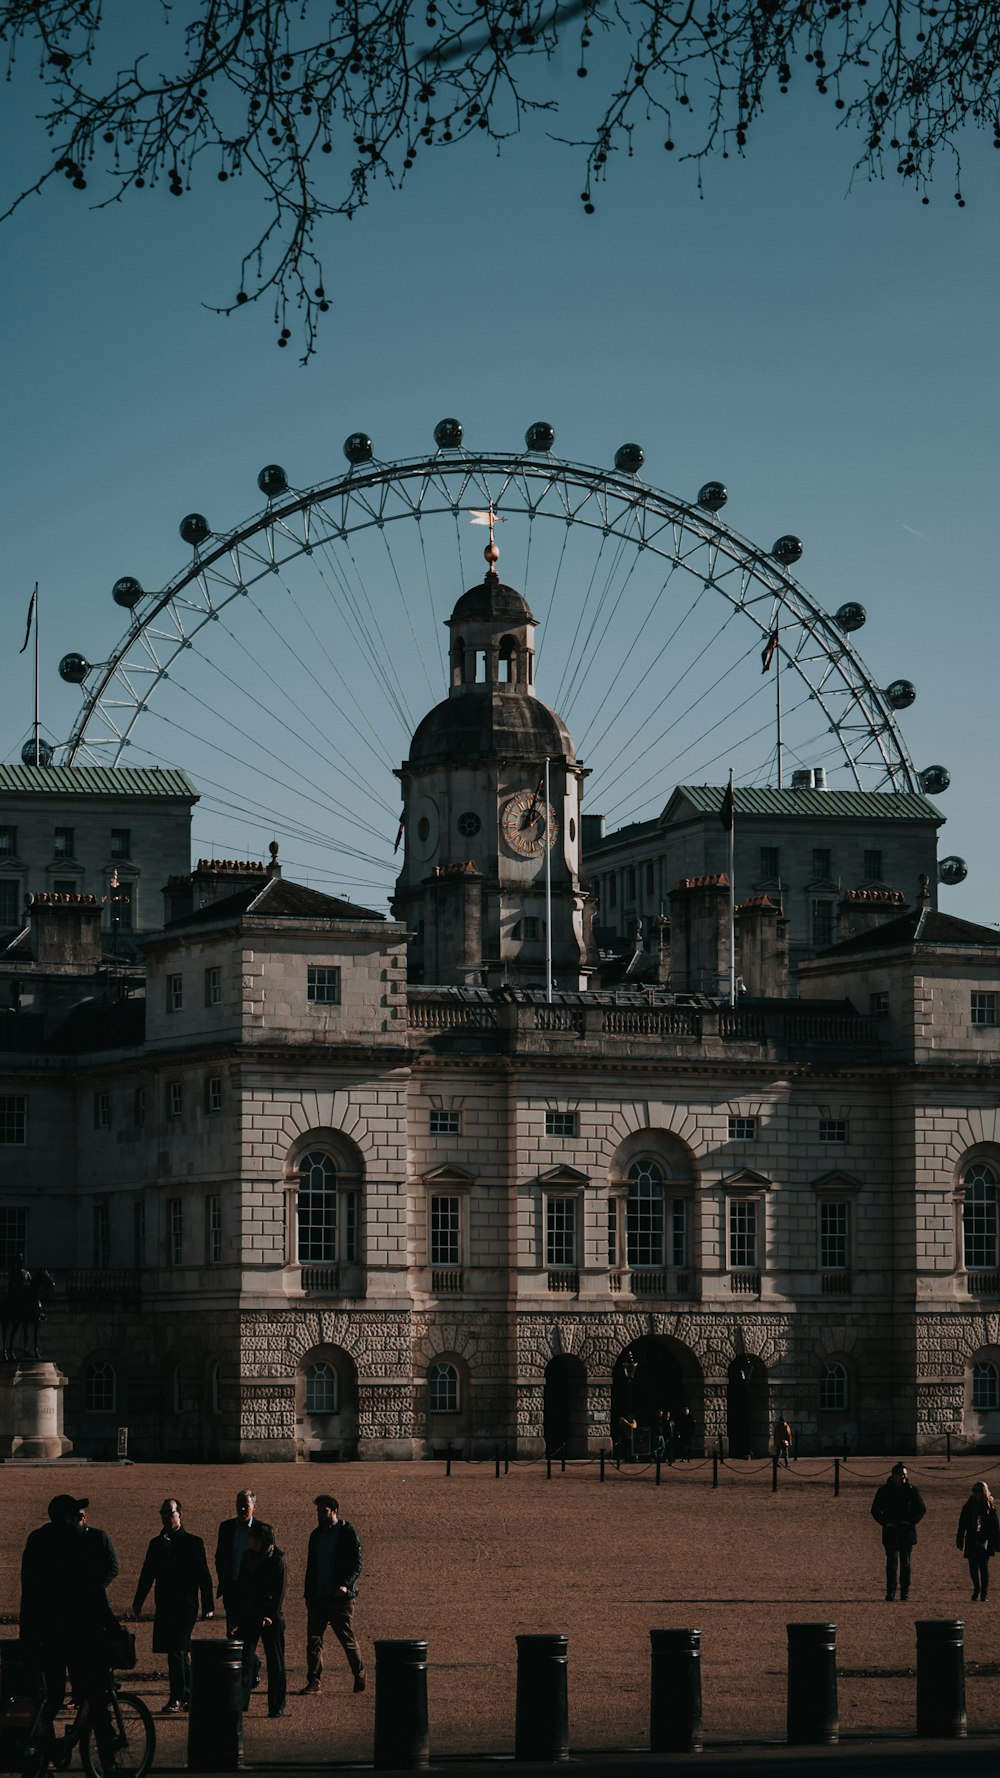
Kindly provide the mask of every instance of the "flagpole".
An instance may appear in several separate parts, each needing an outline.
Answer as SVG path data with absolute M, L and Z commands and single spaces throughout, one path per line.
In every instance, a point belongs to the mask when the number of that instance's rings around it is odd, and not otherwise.
M 777 640 L 779 635 L 780 607 L 774 626 L 776 671 L 776 743 L 777 765 L 777 788 L 783 789 L 782 721 L 781 694 L 781 655 Z
M 735 893 L 734 860 L 735 811 L 732 767 L 729 776 L 729 793 L 732 816 L 728 831 L 729 916 L 730 961 L 729 974 L 729 1004 L 732 1009 L 735 1005 Z
M 548 756 L 545 761 L 545 825 L 546 839 L 545 862 L 546 924 L 546 1003 L 551 1003 L 553 995 L 552 964 L 552 895 L 551 872 L 551 832 L 550 807 L 550 762 Z
M 40 741 L 39 678 L 39 637 L 40 625 L 38 591 L 38 582 L 36 581 L 34 591 L 34 704 L 33 747 L 34 762 L 37 767 L 41 763 L 39 751 Z

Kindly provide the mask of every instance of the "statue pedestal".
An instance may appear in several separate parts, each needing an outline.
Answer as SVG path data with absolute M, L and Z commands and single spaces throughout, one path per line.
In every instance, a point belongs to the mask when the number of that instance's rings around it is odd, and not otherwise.
M 28 1361 L 16 1369 L 13 1380 L 14 1428 L 10 1454 L 14 1460 L 37 1459 L 50 1460 L 68 1456 L 72 1450 L 72 1442 L 63 1435 L 63 1393 L 68 1379 L 49 1361 Z

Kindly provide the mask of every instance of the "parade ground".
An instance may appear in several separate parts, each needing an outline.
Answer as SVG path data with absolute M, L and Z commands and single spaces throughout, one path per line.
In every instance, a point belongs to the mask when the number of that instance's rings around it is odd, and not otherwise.
M 580 1756 L 648 1747 L 650 1628 L 700 1629 L 706 1760 L 709 1764 L 741 1745 L 785 1740 L 786 1624 L 825 1621 L 836 1625 L 841 1737 L 912 1737 L 915 1730 L 915 1619 L 964 1618 L 969 1740 L 1000 1734 L 1000 1558 L 991 1601 L 972 1604 L 967 1566 L 954 1545 L 958 1515 L 974 1478 L 1000 1493 L 1000 1458 L 912 1460 L 909 1472 L 925 1498 L 909 1602 L 885 1602 L 883 1554 L 869 1504 L 892 1459 L 852 1459 L 841 1464 L 838 1497 L 832 1459 L 805 1459 L 781 1470 L 773 1493 L 770 1461 L 720 1463 L 716 1489 L 709 1459 L 664 1468 L 659 1488 L 650 1465 L 608 1466 L 602 1485 L 596 1462 L 560 1465 L 514 1464 L 497 1478 L 493 1463 L 420 1463 L 278 1466 L 4 1465 L 0 1609 L 8 1638 L 16 1633 L 21 1548 L 57 1491 L 90 1498 L 89 1520 L 111 1533 L 122 1568 L 109 1596 L 120 1615 L 128 1611 L 148 1539 L 159 1531 L 158 1506 L 167 1494 L 180 1497 L 186 1528 L 203 1537 L 211 1564 L 218 1522 L 232 1514 L 238 1488 L 256 1488 L 258 1516 L 272 1523 L 289 1565 L 286 1610 L 289 1699 L 285 1718 L 268 1720 L 264 1686 L 253 1696 L 244 1727 L 246 1762 L 255 1767 L 371 1761 L 376 1638 L 427 1639 L 431 1757 L 460 1761 L 513 1753 L 517 1634 L 562 1632 L 569 1636 L 569 1744 Z M 344 1654 L 328 1632 L 321 1695 L 297 1696 L 305 1680 L 304 1565 L 316 1493 L 332 1491 L 361 1536 L 364 1564 L 354 1622 L 369 1670 L 368 1690 L 355 1697 Z M 151 1652 L 151 1613 L 136 1628 L 139 1664 L 127 1682 L 158 1713 L 166 1698 L 165 1658 Z M 185 1765 L 186 1718 L 157 1718 L 157 1768 Z M 195 1636 L 223 1636 L 224 1621 L 199 1623 Z

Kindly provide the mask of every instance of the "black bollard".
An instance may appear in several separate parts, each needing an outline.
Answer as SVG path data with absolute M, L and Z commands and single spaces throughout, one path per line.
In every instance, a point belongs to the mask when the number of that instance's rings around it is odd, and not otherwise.
M 951 1439 L 952 1435 L 950 1430 L 946 1430 L 945 1434 L 946 1446 L 946 1459 L 949 1464 L 951 1461 Z
M 557 1761 L 568 1759 L 568 1636 L 562 1634 L 517 1636 L 517 1679 L 515 1741 L 515 1758 L 520 1760 Z
M 378 1769 L 421 1770 L 429 1765 L 429 1748 L 427 1681 L 427 1642 L 420 1640 L 377 1640 L 374 1644 L 376 1664 L 373 1766 Z
M 796 1745 L 833 1745 L 839 1741 L 836 1664 L 836 1625 L 829 1623 L 794 1623 L 787 1625 L 788 1651 L 787 1742 Z
M 243 1764 L 242 1708 L 242 1643 L 239 1639 L 197 1640 L 191 1642 L 191 1693 L 188 1727 L 188 1766 L 191 1771 L 203 1773 L 239 1771 Z
M 916 1624 L 917 1652 L 917 1732 L 921 1737 L 962 1738 L 967 1734 L 964 1657 L 964 1620 L 918 1620 Z
M 565 1475 L 566 1469 L 566 1457 L 565 1446 L 563 1446 L 561 1454 L 560 1467 L 561 1473 Z
M 605 1480 L 605 1452 L 602 1446 L 600 1453 L 600 1466 L 599 1481 L 603 1484 Z
M 661 1460 L 658 1455 L 655 1460 L 655 1484 L 658 1488 L 661 1484 Z
M 835 1457 L 834 1464 L 834 1493 L 835 1497 L 839 1497 L 840 1493 L 840 1464 L 841 1460 Z
M 547 1450 L 546 1455 L 546 1480 L 552 1480 L 552 1463 L 551 1454 Z
M 779 1460 L 777 1456 L 772 1457 L 772 1493 L 777 1493 L 778 1489 L 778 1470 Z
M 698 1753 L 702 1747 L 702 1711 L 700 1629 L 651 1629 L 650 1749 L 653 1753 L 672 1752 Z
M 501 1471 L 501 1457 L 500 1446 L 495 1447 L 495 1478 L 499 1480 Z
M 508 1475 L 510 1466 L 509 1446 L 506 1440 L 504 1446 L 504 1476 Z
M 718 1479 L 718 1463 L 719 1461 L 717 1456 L 713 1456 L 712 1461 L 712 1485 L 713 1489 L 717 1489 L 719 1484 Z

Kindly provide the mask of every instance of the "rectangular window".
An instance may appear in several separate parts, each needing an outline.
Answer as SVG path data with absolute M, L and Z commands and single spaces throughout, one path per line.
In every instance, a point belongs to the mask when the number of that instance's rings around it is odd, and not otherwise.
M 547 1137 L 564 1138 L 572 1138 L 578 1136 L 578 1118 L 576 1112 L 562 1111 L 545 1111 L 545 1133 Z
M 52 886 L 55 893 L 62 895 L 71 895 L 77 893 L 77 884 L 75 879 L 55 879 Z
M 728 1119 L 728 1140 L 733 1141 L 752 1141 L 756 1139 L 757 1133 L 757 1121 L 756 1116 L 730 1115 Z
M 66 826 L 56 826 L 54 830 L 54 858 L 72 858 L 74 854 L 74 828 Z
M 438 1136 L 449 1135 L 458 1135 L 460 1131 L 460 1112 L 451 1110 L 432 1109 L 429 1114 L 429 1134 Z
M 222 1108 L 223 1085 L 221 1077 L 208 1077 L 206 1084 L 206 1112 L 212 1114 L 221 1112 Z
M 97 1130 L 106 1130 L 111 1128 L 111 1092 L 103 1091 L 94 1094 L 93 1101 L 93 1127 Z
M 0 1097 L 0 1145 L 24 1146 L 26 1141 L 27 1096 L 3 1094 Z
M 780 874 L 780 855 L 779 848 L 768 846 L 760 848 L 760 877 L 766 879 L 777 879 Z
M 673 1199 L 670 1207 L 671 1263 L 675 1269 L 685 1269 L 688 1264 L 688 1200 L 683 1198 Z
M 146 1252 L 146 1210 L 144 1200 L 133 1204 L 133 1264 L 137 1269 L 145 1266 Z
M 841 1200 L 820 1203 L 820 1266 L 823 1271 L 841 1271 L 849 1268 L 849 1205 Z
M 28 1212 L 26 1208 L 7 1207 L 0 1210 L 0 1271 L 5 1273 L 9 1271 L 19 1253 L 23 1255 L 27 1252 Z
M 222 974 L 221 967 L 210 967 L 205 970 L 205 1004 L 208 1007 L 222 1004 Z
M 636 1268 L 662 1268 L 664 1261 L 664 1223 L 663 1178 L 661 1171 L 654 1163 L 637 1162 L 629 1170 L 630 1183 L 626 1209 L 627 1254 L 629 1266 Z
M 971 1022 L 973 1026 L 995 1026 L 997 1022 L 997 993 L 976 991 L 971 993 Z
M 107 1270 L 110 1265 L 110 1211 L 108 1203 L 98 1203 L 93 1206 L 93 1240 L 92 1247 L 94 1268 L 98 1270 Z
M 15 857 L 17 853 L 17 827 L 12 825 L 0 825 L 0 857 Z
M 537 942 L 542 938 L 544 930 L 543 922 L 537 916 L 525 916 L 522 923 L 523 939 L 529 942 Z
M 846 1120 L 842 1119 L 820 1118 L 819 1123 L 819 1140 L 824 1143 L 846 1143 L 848 1139 L 848 1124 Z
M 831 875 L 831 850 L 827 848 L 814 848 L 812 855 L 812 876 L 817 879 L 829 879 Z
M 811 942 L 814 947 L 826 947 L 832 945 L 834 938 L 834 905 L 832 901 L 824 899 L 814 899 L 811 903 Z
M 460 1199 L 456 1196 L 443 1196 L 433 1195 L 430 1202 L 430 1263 L 432 1267 L 457 1267 L 460 1263 Z
M 118 860 L 129 859 L 131 855 L 130 830 L 125 828 L 111 828 L 110 856 L 112 860 Z
M 146 1092 L 144 1087 L 138 1087 L 134 1090 L 133 1101 L 133 1118 L 136 1128 L 144 1128 L 146 1113 Z
M 863 857 L 863 877 L 866 882 L 881 881 L 883 877 L 883 854 L 881 850 L 865 850 Z
M 181 1117 L 183 1108 L 183 1089 L 181 1081 L 169 1081 L 167 1085 L 167 1115 L 172 1118 Z
M 729 1265 L 732 1270 L 757 1269 L 757 1201 L 737 1199 L 730 1202 L 729 1213 Z
M 169 974 L 166 979 L 166 1009 L 170 1014 L 183 1009 L 183 977 L 179 974 Z
M 206 1262 L 213 1265 L 221 1264 L 222 1259 L 222 1213 L 221 1196 L 212 1194 L 206 1199 Z
M 317 967 L 309 966 L 307 972 L 307 999 L 312 1002 L 324 1004 L 340 1004 L 340 982 L 341 972 L 339 967 Z
M 22 914 L 22 906 L 20 882 L 15 879 L 0 879 L 0 927 L 11 929 L 20 925 Z
M 168 1233 L 168 1264 L 172 1266 L 180 1266 L 183 1258 L 183 1207 L 181 1198 L 168 1199 L 167 1211 Z
M 871 1016 L 883 1016 L 889 1013 L 889 993 L 882 991 L 870 994 L 869 999 L 869 1011 Z
M 576 1200 L 571 1198 L 554 1197 L 547 1200 L 546 1211 L 546 1265 L 551 1268 L 573 1268 L 576 1263 Z

